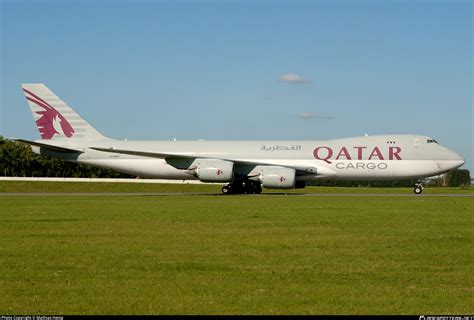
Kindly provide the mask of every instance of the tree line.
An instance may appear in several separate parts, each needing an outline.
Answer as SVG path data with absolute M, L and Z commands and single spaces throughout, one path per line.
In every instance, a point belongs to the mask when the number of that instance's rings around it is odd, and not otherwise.
M 15 141 L 5 139 L 0 136 L 0 175 L 12 177 L 65 177 L 88 178 L 136 178 L 130 175 L 121 173 L 111 170 L 98 168 L 87 165 L 73 163 L 64 161 L 56 158 L 52 158 L 38 155 L 34 153 L 29 145 Z M 406 180 L 388 181 L 349 181 L 327 180 L 312 181 L 308 184 L 318 186 L 332 186 L 355 187 L 363 186 L 380 187 L 412 187 L 416 183 L 416 179 L 404 179 Z M 431 186 L 453 186 L 457 187 L 462 186 L 469 186 L 471 182 L 470 171 L 463 169 L 455 169 L 439 177 L 428 179 L 427 184 Z
M 30 146 L 26 144 L 6 139 L 0 136 L 0 176 L 17 177 L 63 177 L 86 178 L 132 178 L 132 176 L 107 169 L 98 168 L 87 165 L 73 163 L 64 161 L 60 159 L 47 157 L 36 154 L 32 151 Z

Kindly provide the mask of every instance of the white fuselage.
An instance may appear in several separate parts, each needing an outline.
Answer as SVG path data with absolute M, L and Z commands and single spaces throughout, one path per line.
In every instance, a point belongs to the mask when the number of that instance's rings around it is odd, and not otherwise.
M 75 111 L 43 84 L 39 83 L 33 84 L 22 84 L 23 91 L 42 139 L 37 141 L 19 140 L 33 146 L 34 151 L 40 154 L 59 158 L 69 161 L 107 168 L 145 178 L 180 179 L 178 180 L 197 179 L 204 182 L 215 182 L 230 183 L 222 188 L 223 193 L 260 193 L 263 187 L 284 189 L 305 187 L 305 181 L 320 179 L 363 179 L 368 180 L 379 179 L 392 180 L 410 178 L 419 178 L 437 175 L 460 166 L 465 162 L 460 155 L 440 145 L 433 139 L 425 136 L 411 135 L 387 135 L 359 137 L 321 141 L 121 141 L 107 138 L 93 127 Z M 415 193 L 421 193 L 420 189 L 415 186 Z
M 168 154 L 199 158 L 221 159 L 243 163 L 270 165 L 297 168 L 314 168 L 315 172 L 296 176 L 297 180 L 335 179 L 344 180 L 375 180 L 379 179 L 388 180 L 434 176 L 460 166 L 464 163 L 463 158 L 456 153 L 440 145 L 434 140 L 426 136 L 404 135 L 392 135 L 388 136 L 376 136 L 360 137 L 322 141 L 122 141 L 109 139 L 97 140 L 55 140 L 54 145 L 79 149 L 84 152 L 75 157 L 66 156 L 47 150 L 35 148 L 36 152 L 52 156 L 60 157 L 66 160 L 114 170 L 146 178 L 175 179 L 179 180 L 196 179 L 185 167 L 173 165 L 168 159 L 153 156 L 153 154 Z M 114 150 L 125 150 L 150 153 L 152 156 L 137 155 L 120 153 Z M 98 151 L 91 148 L 109 148 L 110 152 Z

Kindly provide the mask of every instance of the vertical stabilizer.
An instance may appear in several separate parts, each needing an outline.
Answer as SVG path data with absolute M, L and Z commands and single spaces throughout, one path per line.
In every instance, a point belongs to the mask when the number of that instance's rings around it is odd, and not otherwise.
M 105 137 L 93 127 L 77 113 L 43 84 L 23 84 L 22 87 L 42 139 L 105 139 Z

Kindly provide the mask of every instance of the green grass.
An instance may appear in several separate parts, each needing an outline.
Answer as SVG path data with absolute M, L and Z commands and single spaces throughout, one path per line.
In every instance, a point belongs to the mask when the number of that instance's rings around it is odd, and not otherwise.
M 474 197 L 297 197 L 289 195 L 235 196 L 196 195 L 192 196 L 77 196 L 0 196 L 0 314 L 337 314 L 470 314 L 474 312 L 473 253 L 474 231 Z
M 221 193 L 221 185 L 215 184 L 161 184 L 139 183 L 116 183 L 94 182 L 55 182 L 33 181 L 0 181 L 0 193 L 77 193 L 88 193 L 92 192 L 109 193 L 125 192 L 128 193 L 158 193 L 167 192 L 171 193 L 182 192 L 188 192 Z M 344 193 L 374 193 L 378 194 L 397 193 L 413 194 L 412 188 L 387 188 L 345 187 L 307 187 L 303 189 L 287 190 L 278 190 L 264 189 L 264 193 L 293 193 L 302 194 L 307 193 L 311 194 Z M 430 194 L 443 194 L 447 193 L 470 194 L 474 194 L 474 188 L 471 187 L 466 189 L 458 188 L 425 188 L 423 193 Z
M 174 184 L 128 183 L 91 182 L 55 182 L 33 181 L 0 181 L 0 192 L 17 193 L 27 192 L 25 193 L 35 192 L 54 193 L 99 192 L 103 193 L 132 192 L 140 193 L 147 192 L 147 193 L 160 192 L 220 192 L 221 185 L 203 184 Z

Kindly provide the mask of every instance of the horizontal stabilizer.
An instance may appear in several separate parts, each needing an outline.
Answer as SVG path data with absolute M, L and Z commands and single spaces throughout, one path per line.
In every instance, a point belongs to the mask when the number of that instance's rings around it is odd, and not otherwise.
M 28 144 L 34 146 L 43 148 L 48 149 L 52 151 L 67 153 L 84 153 L 82 152 L 84 151 L 75 149 L 58 146 L 32 141 L 20 139 L 14 139 L 12 140 Z

